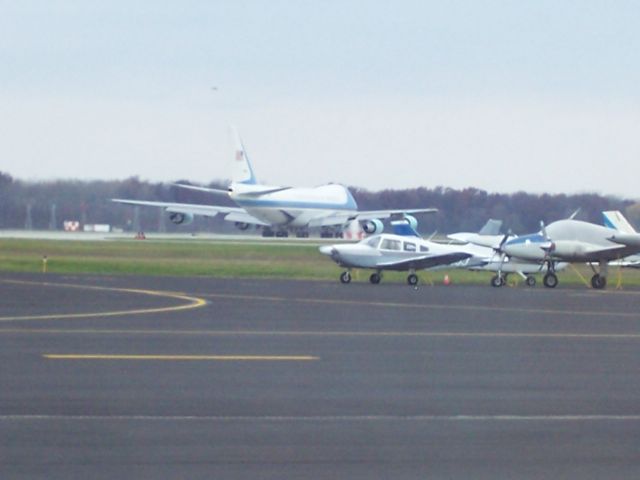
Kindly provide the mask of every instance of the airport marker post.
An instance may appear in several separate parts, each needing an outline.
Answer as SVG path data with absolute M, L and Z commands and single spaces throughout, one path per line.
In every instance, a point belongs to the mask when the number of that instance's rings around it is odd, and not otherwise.
M 42 273 L 46 273 L 47 271 L 47 264 L 48 260 L 47 255 L 44 255 L 42 259 Z

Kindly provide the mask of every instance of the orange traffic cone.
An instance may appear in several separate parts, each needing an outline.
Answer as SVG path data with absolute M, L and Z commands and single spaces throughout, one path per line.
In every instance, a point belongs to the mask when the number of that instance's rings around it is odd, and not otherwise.
M 449 285 L 451 282 L 449 277 L 448 274 L 445 274 L 443 281 L 444 286 L 445 285 Z

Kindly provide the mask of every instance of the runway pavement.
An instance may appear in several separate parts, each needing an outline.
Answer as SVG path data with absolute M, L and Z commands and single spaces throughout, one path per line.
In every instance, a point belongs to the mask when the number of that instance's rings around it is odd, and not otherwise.
M 444 286 L 412 288 L 406 286 L 232 279 L 21 275 L 0 276 L 0 478 L 314 478 L 477 478 L 639 478 L 640 464 L 640 291 Z

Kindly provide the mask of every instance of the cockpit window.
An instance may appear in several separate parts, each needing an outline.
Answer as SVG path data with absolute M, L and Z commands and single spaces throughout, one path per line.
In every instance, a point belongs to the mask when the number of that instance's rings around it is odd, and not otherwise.
M 401 250 L 401 242 L 398 240 L 390 239 L 386 238 L 382 241 L 380 249 L 390 250 L 394 250 L 398 251 Z
M 369 239 L 366 242 L 367 245 L 373 248 L 377 248 L 378 245 L 381 238 L 376 236 Z
M 409 242 L 404 242 L 404 251 L 413 252 L 417 251 L 416 250 L 416 244 Z

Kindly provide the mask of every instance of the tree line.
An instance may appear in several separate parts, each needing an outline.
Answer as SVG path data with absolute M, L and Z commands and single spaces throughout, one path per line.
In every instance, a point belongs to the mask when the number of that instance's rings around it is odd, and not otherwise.
M 106 224 L 129 231 L 206 232 L 235 232 L 235 227 L 220 216 L 213 218 L 197 217 L 191 225 L 174 226 L 158 208 L 133 207 L 114 203 L 109 199 L 118 198 L 185 203 L 215 204 L 233 206 L 233 202 L 225 196 L 177 188 L 167 183 L 143 181 L 136 176 L 122 180 L 96 181 L 65 180 L 43 181 L 28 181 L 12 178 L 9 174 L 0 172 L 0 229 L 62 229 L 64 220 L 78 221 L 82 224 Z M 633 225 L 640 230 L 640 203 L 634 200 L 591 193 L 573 194 L 493 193 L 475 188 L 455 189 L 438 186 L 434 188 L 421 187 L 412 189 L 372 191 L 356 187 L 350 189 L 361 210 L 434 207 L 439 209 L 438 214 L 419 217 L 419 230 L 425 235 L 433 232 L 446 233 L 461 231 L 476 231 L 490 218 L 502 220 L 504 230 L 510 229 L 515 233 L 526 233 L 538 230 L 540 221 L 548 223 L 568 216 L 580 208 L 576 218 L 600 224 L 602 210 L 621 210 Z M 227 182 L 214 181 L 205 186 L 212 188 L 226 188 Z

